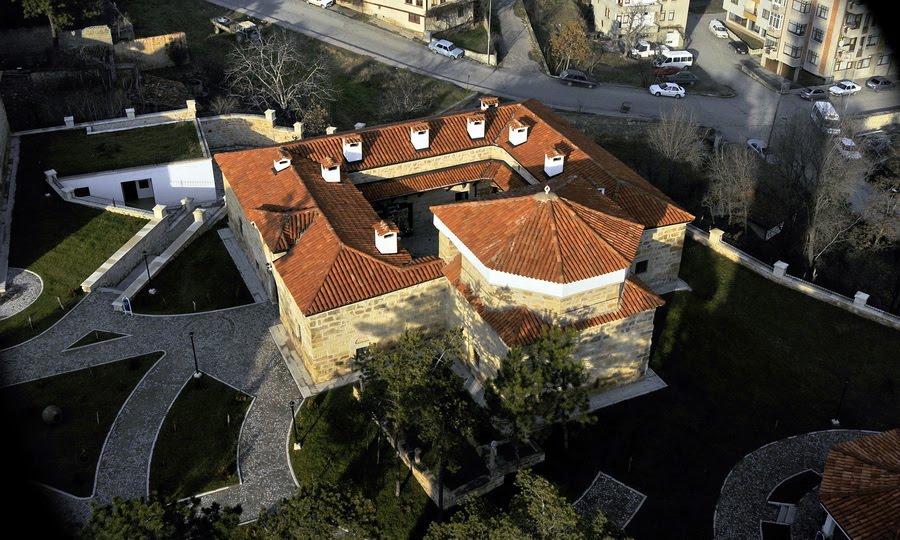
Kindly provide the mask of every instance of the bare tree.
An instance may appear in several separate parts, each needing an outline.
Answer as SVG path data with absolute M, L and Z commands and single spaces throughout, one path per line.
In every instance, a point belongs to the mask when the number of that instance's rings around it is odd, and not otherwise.
M 653 30 L 654 24 L 651 12 L 649 11 L 650 7 L 643 5 L 632 5 L 630 6 L 624 6 L 620 13 L 620 19 L 616 18 L 619 24 L 618 31 L 618 37 L 623 49 L 623 57 L 627 57 L 633 47 L 634 48 L 638 41 L 647 37 Z
M 563 69 L 568 69 L 571 62 L 583 67 L 590 62 L 593 52 L 590 41 L 587 36 L 584 23 L 579 19 L 571 19 L 552 31 L 549 38 L 551 57 L 556 63 L 555 68 L 557 72 Z
M 434 88 L 428 79 L 416 75 L 406 70 L 397 70 L 389 80 L 382 87 L 388 90 L 382 92 L 380 97 L 381 103 L 381 114 L 385 119 L 394 120 L 411 118 L 429 109 L 434 101 Z
M 713 216 L 725 217 L 730 225 L 736 223 L 742 225 L 746 231 L 749 209 L 755 197 L 757 183 L 758 159 L 746 148 L 731 145 L 720 148 L 708 162 L 709 187 L 703 199 L 703 205 L 708 208 Z
M 865 224 L 868 247 L 876 250 L 883 249 L 893 245 L 900 244 L 900 193 L 898 193 L 898 177 L 884 177 L 878 176 L 868 185 L 870 192 L 862 214 Z
M 229 55 L 229 64 L 225 71 L 227 80 L 233 92 L 253 107 L 262 109 L 273 108 L 287 113 L 294 118 L 301 117 L 310 104 L 335 100 L 335 90 L 331 85 L 327 66 L 323 58 L 304 55 L 302 45 L 293 34 L 279 29 L 271 32 L 259 43 L 246 43 L 235 47 Z

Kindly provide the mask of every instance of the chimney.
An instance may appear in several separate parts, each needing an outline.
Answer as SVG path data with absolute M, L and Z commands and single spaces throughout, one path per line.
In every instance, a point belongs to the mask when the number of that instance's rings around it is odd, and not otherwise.
M 483 111 L 489 108 L 494 107 L 499 107 L 499 98 L 491 96 L 486 96 L 479 99 L 480 103 L 480 109 Z
M 481 113 L 469 115 L 467 118 L 467 130 L 471 139 L 477 139 L 484 138 L 485 134 L 485 115 Z
M 358 122 L 354 124 L 354 128 L 355 130 L 359 130 L 364 128 L 366 127 L 366 123 L 362 122 Z
M 362 149 L 363 149 L 361 136 L 355 134 L 351 134 L 342 138 L 343 148 L 343 153 L 345 160 L 349 163 L 360 161 L 363 159 Z
M 514 146 L 516 146 L 526 142 L 528 135 L 528 127 L 518 119 L 513 119 L 509 125 L 509 142 Z
M 319 160 L 323 179 L 327 182 L 333 183 L 340 182 L 340 166 L 334 159 L 329 156 L 327 156 Z
M 286 151 L 280 148 L 279 153 L 281 159 L 274 161 L 273 166 L 274 170 L 276 173 L 286 169 L 291 166 L 291 161 L 290 154 Z
M 563 172 L 565 158 L 563 154 L 555 150 L 552 150 L 545 154 L 544 172 L 549 177 L 555 176 Z
M 427 123 L 422 122 L 411 125 L 410 132 L 411 141 L 415 149 L 418 150 L 428 149 L 430 145 L 430 139 L 429 135 L 430 131 Z
M 374 224 L 375 238 L 375 245 L 379 252 L 383 254 L 394 254 L 398 253 L 398 239 L 399 229 L 394 223 L 384 220 L 380 220 Z

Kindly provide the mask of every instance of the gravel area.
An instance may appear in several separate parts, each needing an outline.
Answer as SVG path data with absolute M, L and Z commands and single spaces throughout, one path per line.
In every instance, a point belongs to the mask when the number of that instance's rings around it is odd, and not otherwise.
M 612 523 L 621 528 L 625 527 L 631 520 L 640 508 L 646 498 L 645 495 L 629 487 L 601 471 L 597 475 L 591 485 L 574 504 L 576 510 L 583 514 L 592 514 L 598 511 L 602 511 Z
M 9 267 L 7 277 L 7 291 L 0 299 L 0 320 L 13 316 L 31 305 L 40 295 L 43 289 L 42 279 L 36 274 L 27 270 Z
M 863 437 L 874 432 L 858 430 L 827 430 L 794 436 L 768 444 L 745 456 L 731 471 L 725 480 L 717 503 L 714 518 L 714 539 L 744 539 L 759 538 L 760 520 L 777 521 L 779 506 L 767 502 L 768 496 L 775 487 L 789 477 L 807 469 L 822 473 L 828 450 L 834 444 Z M 824 513 L 818 505 L 818 496 L 816 489 L 801 499 L 792 529 L 795 538 L 811 538 L 824 521 Z

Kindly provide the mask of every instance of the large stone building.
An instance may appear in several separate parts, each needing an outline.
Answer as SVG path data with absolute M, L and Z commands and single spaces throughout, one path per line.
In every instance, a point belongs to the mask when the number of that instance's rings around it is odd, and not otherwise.
M 653 40 L 677 48 L 683 45 L 687 22 L 689 0 L 590 0 L 593 10 L 595 31 L 618 38 L 623 31 L 623 27 L 631 26 L 635 28 L 636 38 Z
M 803 71 L 826 82 L 844 79 L 866 78 L 876 75 L 892 75 L 896 73 L 896 63 L 883 31 L 875 22 L 873 14 L 859 1 L 837 0 L 725 0 L 723 5 L 727 12 L 726 23 L 738 25 L 759 36 L 765 44 L 760 63 L 767 69 L 785 78 L 797 81 Z
M 423 35 L 427 32 L 436 32 L 453 28 L 473 22 L 474 6 L 474 0 L 381 0 L 377 1 L 365 0 L 336 0 L 339 5 L 382 19 L 394 25 Z
M 351 372 L 355 352 L 374 343 L 393 340 L 407 330 L 463 327 L 467 339 L 470 371 L 482 381 L 493 376 L 510 347 L 530 343 L 550 324 L 576 329 L 578 337 L 576 355 L 596 378 L 613 383 L 638 379 L 646 373 L 655 309 L 663 303 L 656 294 L 670 290 L 677 280 L 686 223 L 694 218 L 599 146 L 534 100 L 500 106 L 495 98 L 483 98 L 481 109 L 303 140 L 281 146 L 215 155 L 223 176 L 230 225 L 280 309 L 282 322 L 311 376 L 319 383 Z

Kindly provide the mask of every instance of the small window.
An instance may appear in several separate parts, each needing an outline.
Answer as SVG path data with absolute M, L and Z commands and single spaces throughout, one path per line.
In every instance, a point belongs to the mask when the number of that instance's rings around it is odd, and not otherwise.
M 418 7 L 422 7 L 423 5 L 423 0 L 416 0 L 416 6 Z
M 807 60 L 808 63 L 812 65 L 817 65 L 819 56 L 817 52 L 813 51 L 808 51 Z
M 410 13 L 408 17 L 408 21 L 411 23 L 416 24 L 420 24 L 420 16 L 416 14 L 412 13 Z
M 890 63 L 892 55 L 890 54 L 884 54 L 879 56 L 878 66 L 879 65 L 885 65 Z
M 675 19 L 675 11 L 673 10 L 671 11 L 669 11 L 669 20 L 672 21 Z
M 822 43 L 824 38 L 824 32 L 822 29 L 818 28 L 814 28 L 812 34 L 812 40 L 817 42 Z
M 86 197 L 90 196 L 90 188 L 88 187 L 81 187 L 79 188 L 75 188 L 73 191 L 73 195 L 76 197 Z
M 461 201 L 468 200 L 469 198 L 469 194 L 468 190 L 463 192 L 456 192 L 455 195 L 455 201 Z
M 143 189 L 147 189 L 150 187 L 150 183 L 149 179 L 145 179 L 141 180 L 138 180 L 138 188 Z
M 861 69 L 868 68 L 870 65 L 871 58 L 865 58 L 858 61 L 857 62 L 857 69 Z
M 869 47 L 877 45 L 879 41 L 880 37 L 880 36 L 876 34 L 877 35 L 870 35 L 867 40 L 866 45 Z
M 461 7 L 457 9 L 457 16 L 458 18 L 462 18 L 464 15 L 464 9 Z
M 642 261 L 638 261 L 635 265 L 635 269 L 634 273 L 637 275 L 642 274 L 647 272 L 649 262 L 646 260 Z
M 477 348 L 473 348 L 473 355 L 474 365 L 480 367 L 481 363 L 481 358 Z
M 826 19 L 828 18 L 829 8 L 825 6 L 820 4 L 817 8 L 817 16 L 822 19 Z

